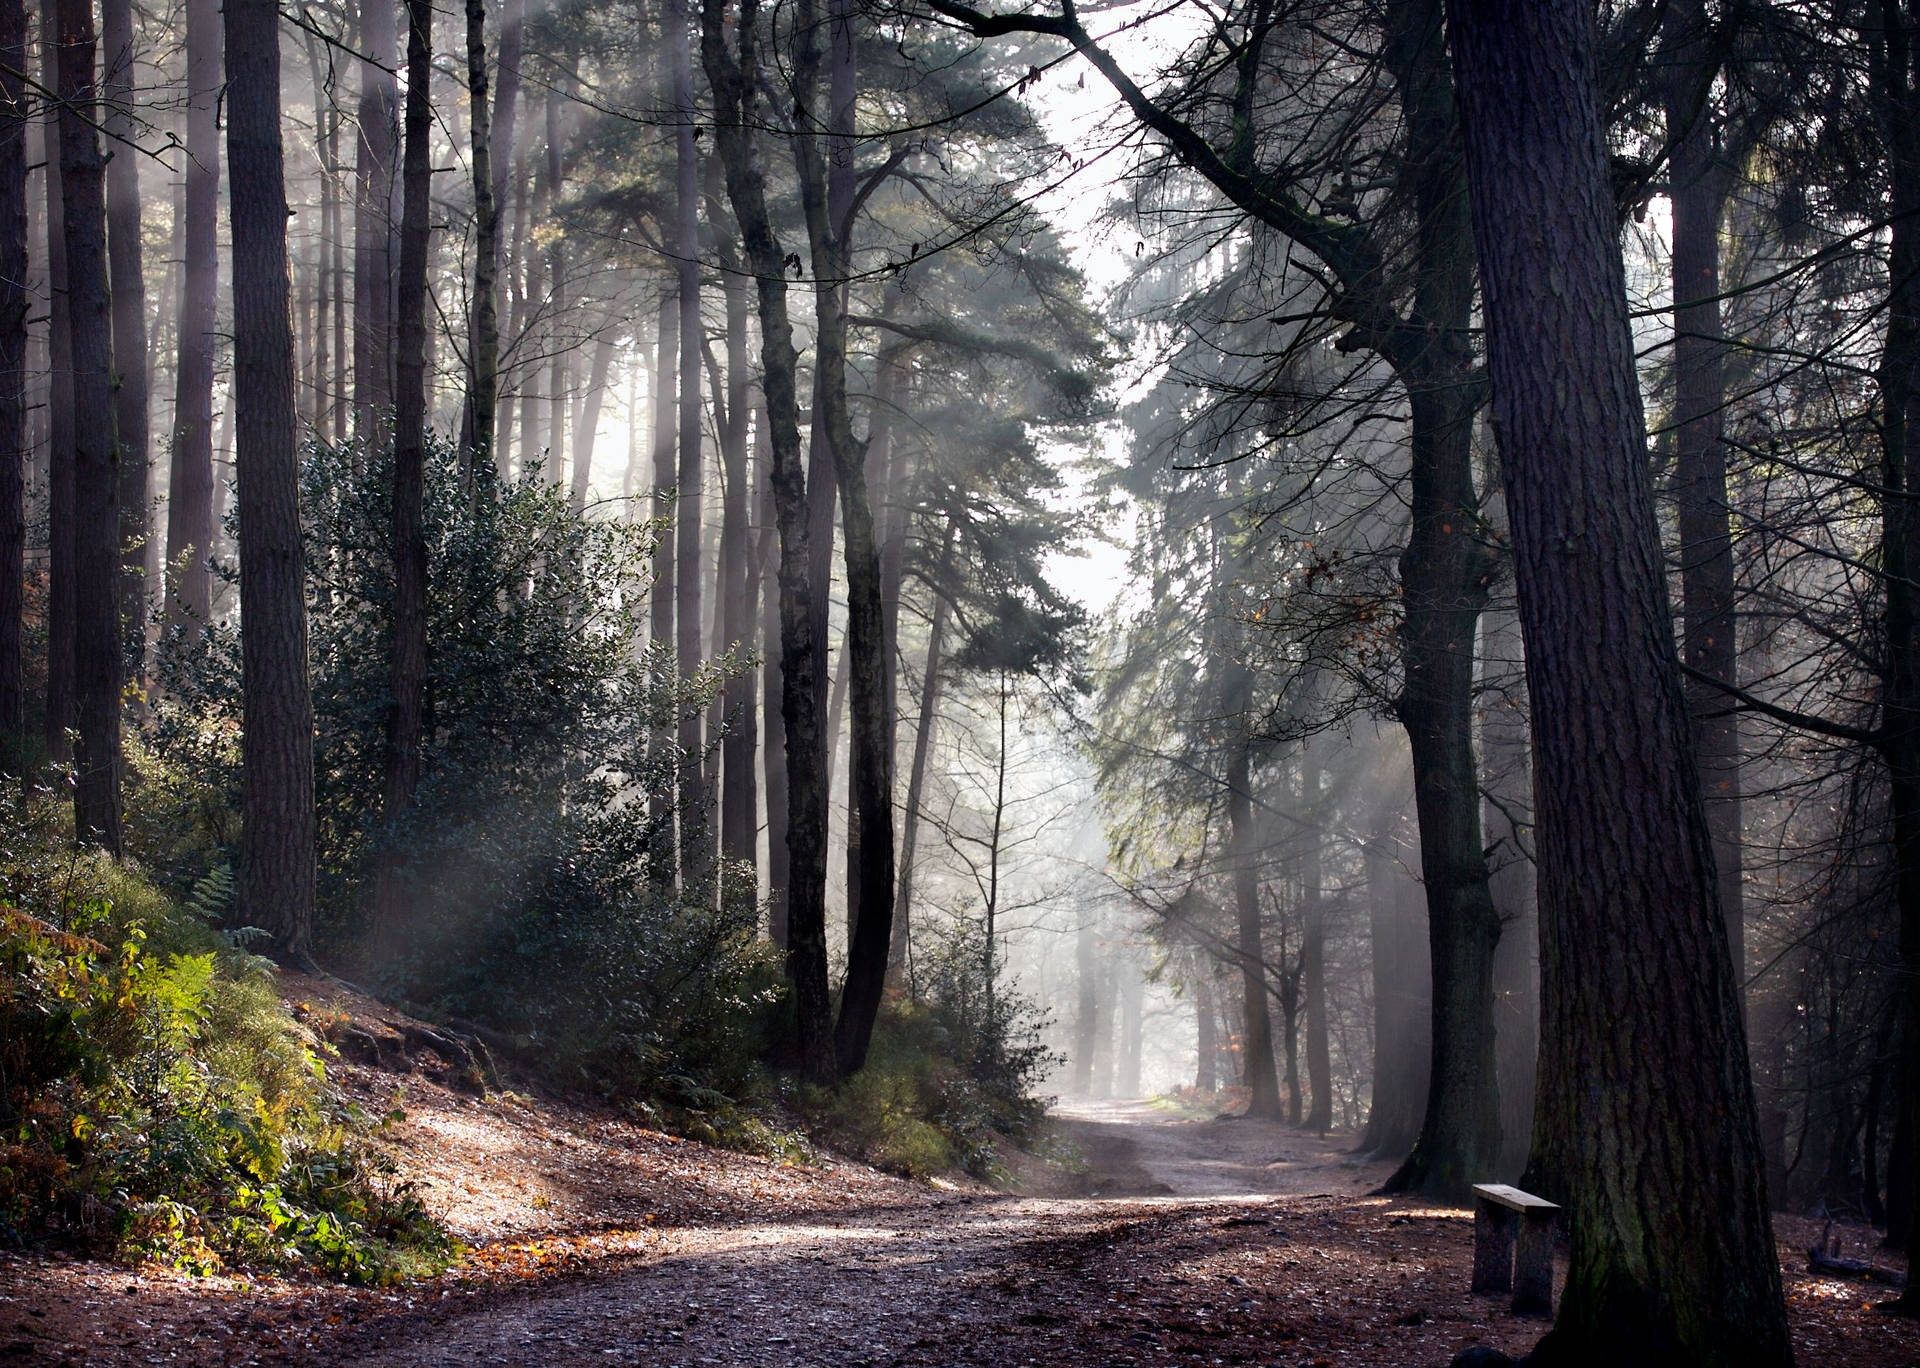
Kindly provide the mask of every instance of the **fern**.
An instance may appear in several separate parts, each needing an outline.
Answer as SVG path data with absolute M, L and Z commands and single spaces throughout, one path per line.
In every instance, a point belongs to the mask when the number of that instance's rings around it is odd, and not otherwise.
M 222 923 L 233 905 L 236 894 L 236 880 L 231 866 L 224 862 L 215 866 L 196 882 L 187 903 L 188 909 L 197 916 L 216 925 Z

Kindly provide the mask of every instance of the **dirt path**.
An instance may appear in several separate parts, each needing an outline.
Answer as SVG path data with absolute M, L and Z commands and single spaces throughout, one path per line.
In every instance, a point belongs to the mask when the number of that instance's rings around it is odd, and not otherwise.
M 1223 1119 L 1183 1120 L 1141 1102 L 1062 1105 L 1055 1119 L 1088 1163 L 1076 1196 L 1012 1197 L 947 1192 L 850 1173 L 785 1178 L 750 1162 L 668 1145 L 608 1180 L 626 1192 L 663 1164 L 749 1177 L 753 1200 L 727 1206 L 711 1195 L 676 1209 L 628 1196 L 662 1218 L 504 1240 L 479 1249 L 468 1270 L 394 1293 L 307 1286 L 266 1302 L 240 1284 L 219 1292 L 127 1273 L 39 1282 L 40 1293 L 8 1297 L 0 1265 L 0 1321 L 19 1320 L 0 1360 L 92 1365 L 180 1364 L 307 1368 L 467 1368 L 471 1365 L 736 1365 L 740 1368 L 1039 1368 L 1245 1364 L 1308 1368 L 1438 1368 L 1472 1343 L 1523 1353 L 1545 1325 L 1509 1315 L 1503 1299 L 1467 1295 L 1472 1228 L 1465 1213 L 1369 1195 L 1387 1170 L 1349 1157 L 1350 1137 L 1314 1137 L 1283 1127 Z M 1881 1368 L 1920 1363 L 1920 1330 L 1873 1315 L 1874 1289 L 1805 1277 L 1784 1248 L 1801 1361 Z M 56 1290 L 67 1326 L 36 1320 Z M 593 1210 L 617 1211 L 616 1194 L 600 1193 Z

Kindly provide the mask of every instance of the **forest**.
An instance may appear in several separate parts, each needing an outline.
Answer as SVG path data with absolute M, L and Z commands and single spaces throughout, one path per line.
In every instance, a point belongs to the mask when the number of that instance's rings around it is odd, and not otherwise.
M 135 1363 L 160 1342 L 199 1363 L 1189 1363 L 1781 1365 L 1920 1362 L 1920 1295 L 1904 1273 L 1920 1207 L 1920 0 L 463 0 L 0 0 L 0 1313 L 31 1362 Z M 1486 1299 L 1504 1200 L 1552 1281 L 1545 1306 Z M 824 1231 L 866 1221 L 900 1249 L 889 1283 Z M 589 1351 L 581 1325 L 648 1324 Z M 930 1309 L 903 1333 L 887 1296 Z

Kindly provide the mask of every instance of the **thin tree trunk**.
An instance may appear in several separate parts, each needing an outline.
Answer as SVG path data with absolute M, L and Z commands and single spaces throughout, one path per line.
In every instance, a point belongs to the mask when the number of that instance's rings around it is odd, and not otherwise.
M 431 8 L 428 0 L 407 0 L 408 26 L 406 116 L 399 285 L 398 338 L 391 529 L 395 588 L 389 664 L 391 699 L 388 706 L 382 808 L 390 843 L 397 839 L 397 826 L 412 802 L 420 777 L 427 661 L 427 552 L 425 536 L 426 328 L 430 197 L 429 143 L 433 120 L 429 89 L 431 74 Z M 383 854 L 376 889 L 379 925 L 388 929 L 399 909 L 393 850 Z
M 316 837 L 313 779 L 313 719 L 308 671 L 303 552 L 299 508 L 292 334 L 288 322 L 289 271 L 280 89 L 279 11 L 273 0 L 224 0 L 224 36 L 232 77 L 226 86 L 234 271 L 235 364 L 233 390 L 241 527 L 243 722 L 242 836 L 236 919 L 271 932 L 276 953 L 291 963 L 308 964 L 315 901 Z
M 362 0 L 360 19 L 361 49 L 373 61 L 362 63 L 358 119 L 354 285 L 354 420 L 356 431 L 374 448 L 382 444 L 389 434 L 390 411 L 395 399 L 393 316 L 393 186 L 399 147 L 397 82 L 394 73 L 372 63 L 393 63 L 398 40 L 393 0 Z
M 1405 683 L 1395 710 L 1408 735 L 1427 899 L 1432 983 L 1430 1080 L 1420 1138 L 1387 1188 L 1456 1200 L 1498 1164 L 1500 1143 L 1492 971 L 1500 924 L 1493 902 L 1479 816 L 1478 767 L 1473 744 L 1473 666 L 1476 624 L 1498 561 L 1480 532 L 1471 433 L 1479 392 L 1469 338 L 1473 315 L 1472 231 L 1459 152 L 1457 117 L 1441 27 L 1441 0 L 1411 0 L 1387 8 L 1389 53 L 1407 130 L 1406 164 L 1417 169 L 1413 190 L 1421 258 L 1412 310 L 1423 340 L 1400 354 L 1396 367 L 1408 392 L 1410 416 L 1410 528 L 1398 571 L 1405 604 L 1400 637 Z
M 1207 1096 L 1218 1090 L 1217 1073 L 1216 1008 L 1211 976 L 1211 961 L 1200 960 L 1193 986 L 1193 996 L 1196 1019 L 1196 1058 L 1195 1089 Z
M 1125 965 L 1125 977 L 1120 993 L 1119 1056 L 1115 1094 L 1122 1098 L 1136 1098 L 1141 1095 L 1143 1038 L 1142 1027 L 1144 984 L 1134 964 Z
M 167 563 L 170 585 L 167 621 L 169 633 L 197 633 L 209 625 L 212 587 L 209 566 L 214 534 L 213 395 L 218 284 L 218 208 L 220 169 L 218 110 L 223 87 L 222 27 L 219 0 L 186 0 L 187 128 L 186 132 L 184 262 L 177 340 L 178 352 L 168 499 Z
M 1722 413 L 1725 406 L 1724 343 L 1720 301 L 1719 226 L 1729 180 L 1717 157 L 1708 106 L 1718 47 L 1702 0 L 1677 0 L 1667 8 L 1662 42 L 1673 220 L 1672 286 L 1674 302 L 1675 452 L 1673 490 L 1677 506 L 1680 541 L 1682 660 L 1699 675 L 1733 684 L 1738 669 L 1734 571 Z M 1686 681 L 1695 759 L 1705 794 L 1721 902 L 1736 976 L 1744 984 L 1740 744 L 1737 713 L 1710 681 L 1695 676 Z
M 915 737 L 902 824 L 900 869 L 895 898 L 891 972 L 897 979 L 903 971 L 910 951 L 914 866 L 921 811 L 943 684 L 943 655 L 949 610 L 948 598 L 936 591 L 929 629 Z M 943 565 L 950 555 L 955 531 L 949 526 L 942 554 Z
M 48 466 L 48 514 L 49 526 L 46 693 L 43 723 L 45 748 L 50 759 L 62 763 L 71 757 L 69 731 L 75 720 L 75 480 L 74 388 L 67 255 L 61 176 L 61 139 L 57 109 L 48 109 L 43 127 L 46 204 L 47 269 L 49 301 Z M 40 18 L 44 90 L 59 90 L 56 0 L 43 0 Z
M 831 173 L 812 133 L 801 130 L 793 139 L 814 270 L 816 403 L 839 488 L 848 586 L 847 650 L 850 679 L 850 791 L 860 837 L 859 894 L 835 1041 L 839 1070 L 855 1073 L 865 1061 L 884 986 L 890 944 L 894 873 L 892 810 L 894 717 L 888 712 L 886 646 L 878 550 L 866 482 L 865 445 L 854 436 L 847 391 L 846 283 L 850 277 L 849 222 L 833 212 L 841 198 L 850 199 L 851 163 L 841 164 L 844 139 L 851 134 L 853 10 L 842 0 L 832 4 L 834 169 Z M 812 0 L 801 0 L 802 45 L 795 64 L 800 104 L 808 104 L 816 87 L 820 56 L 817 32 L 811 22 Z
M 785 692 L 782 660 L 777 519 L 770 458 L 763 456 L 760 478 L 760 543 L 756 553 L 754 572 L 768 581 L 762 596 L 761 646 L 763 661 L 761 675 L 761 715 L 765 735 L 761 751 L 766 809 L 769 938 L 784 951 L 788 945 L 787 887 L 789 878 L 787 764 L 782 700 Z M 762 409 L 758 425 L 763 452 L 767 446 L 768 421 Z
M 119 538 L 122 561 L 120 599 L 124 651 L 123 682 L 140 676 L 144 668 L 148 586 L 146 575 L 150 480 L 149 393 L 150 380 L 138 168 L 140 159 L 133 105 L 134 28 L 131 0 L 102 0 L 100 13 L 105 70 L 102 126 L 114 152 L 105 168 L 110 266 L 112 345 L 115 369 L 114 416 L 119 447 Z
M 1496 1055 L 1502 1111 L 1502 1177 L 1527 1173 L 1539 1056 L 1539 992 L 1537 972 L 1538 911 L 1534 896 L 1534 868 L 1520 842 L 1531 799 L 1522 646 L 1518 616 L 1505 604 L 1482 618 L 1481 752 L 1484 769 L 1483 826 L 1490 850 L 1491 888 L 1502 926 L 1493 966 L 1496 1001 Z
M 1094 1089 L 1094 1061 L 1100 1014 L 1100 998 L 1097 955 L 1098 941 L 1096 928 L 1086 908 L 1082 908 L 1080 923 L 1076 931 L 1076 982 L 1078 991 L 1073 1054 L 1072 1092 L 1078 1097 L 1092 1096 Z
M 716 243 L 726 318 L 726 423 L 720 437 L 724 484 L 719 582 L 721 598 L 721 643 L 749 643 L 753 634 L 753 587 L 757 573 L 751 554 L 748 440 L 751 374 L 748 356 L 749 305 L 747 283 L 734 234 L 728 229 L 720 199 L 719 162 L 708 161 L 708 216 Z M 750 690 L 728 710 L 722 757 L 720 849 L 725 860 L 753 862 L 755 855 L 757 717 Z
M 698 220 L 699 178 L 694 132 L 695 114 L 691 64 L 691 0 L 669 0 L 664 11 L 670 30 L 667 41 L 675 124 L 675 200 L 670 242 L 675 257 L 680 318 L 678 393 L 678 452 L 675 527 L 676 652 L 681 681 L 691 680 L 701 660 L 703 483 L 701 360 L 705 338 L 701 311 Z M 704 717 L 698 708 L 681 709 L 678 742 L 681 757 L 679 782 L 680 858 L 683 890 L 703 889 L 711 874 L 714 835 L 704 777 Z
M 1541 1103 L 1569 1141 L 1566 1177 L 1573 1251 L 1548 1363 L 1581 1356 L 1652 1364 L 1785 1365 L 1792 1361 L 1739 1005 L 1666 596 L 1593 55 L 1593 11 L 1583 0 L 1455 0 L 1449 5 L 1488 339 L 1489 363 L 1531 687 L 1543 947 L 1543 1039 L 1564 1055 L 1566 1088 L 1543 1089 Z
M 1392 1158 L 1404 1154 L 1416 1140 L 1425 1108 L 1430 1051 L 1427 1035 L 1430 1012 L 1423 897 L 1415 876 L 1401 868 L 1402 847 L 1396 833 L 1405 799 L 1404 794 L 1381 806 L 1363 850 L 1369 912 L 1375 1020 L 1371 1104 L 1358 1151 L 1377 1157 Z
M 584 512 L 589 491 L 596 436 L 616 343 L 610 331 L 597 338 L 586 389 L 575 416 L 574 429 L 574 455 L 571 476 L 571 505 L 576 513 Z
M 650 647 L 661 658 L 670 660 L 675 649 L 675 551 L 672 528 L 676 511 L 673 493 L 676 476 L 676 424 L 679 364 L 680 300 L 677 288 L 662 291 L 658 320 L 653 411 L 653 518 L 660 527 L 652 559 L 653 581 L 651 588 L 649 625 Z M 680 848 L 675 838 L 675 804 L 660 803 L 649 870 L 657 887 L 674 888 Z M 666 757 L 677 743 L 673 734 L 662 725 L 650 737 L 650 747 L 656 757 Z M 677 776 L 679 761 L 670 766 Z
M 472 301 L 471 372 L 467 408 L 471 442 L 462 452 L 462 476 L 469 484 L 480 467 L 493 468 L 498 390 L 499 323 L 496 279 L 499 261 L 499 218 L 492 155 L 485 26 L 485 0 L 466 0 L 467 68 L 471 115 L 471 170 L 475 202 L 476 244 Z
M 1240 741 L 1231 745 L 1226 777 L 1230 838 L 1230 855 L 1237 922 L 1237 950 L 1241 968 L 1245 1025 L 1243 1036 L 1243 1082 L 1249 1091 L 1248 1117 L 1278 1121 L 1282 1115 L 1279 1080 L 1276 1071 L 1262 938 L 1257 839 L 1251 805 L 1249 742 Z M 1229 686 L 1229 698 L 1238 699 L 1239 707 L 1230 709 L 1238 725 L 1246 726 L 1244 689 Z
M 56 0 L 60 170 L 73 388 L 73 649 L 74 713 L 79 741 L 75 769 L 74 805 L 76 834 L 118 855 L 121 843 L 120 630 L 119 478 L 113 400 L 113 361 L 106 236 L 105 167 L 98 131 L 97 43 L 90 0 Z
M 25 82 L 29 22 L 24 0 L 0 0 L 0 775 L 24 776 L 26 759 L 24 669 L 25 474 L 29 454 L 26 444 L 28 320 L 27 127 L 30 111 Z
M 1316 827 L 1303 833 L 1307 846 L 1301 861 L 1301 884 L 1303 928 L 1302 975 L 1306 1031 L 1307 1073 L 1312 1102 L 1305 1123 L 1309 1130 L 1324 1132 L 1332 1127 L 1332 1088 L 1325 957 L 1326 928 L 1322 883 L 1321 833 L 1317 826 L 1323 815 L 1320 797 L 1320 766 L 1309 749 L 1301 763 L 1302 812 Z
M 786 902 L 788 973 L 794 985 L 797 1053 L 803 1070 L 817 1078 L 829 1076 L 835 1064 L 828 992 L 825 922 L 826 802 L 819 753 L 820 729 L 816 692 L 806 478 L 802 471 L 797 396 L 797 362 L 788 310 L 784 255 L 767 206 L 764 176 L 752 134 L 757 100 L 758 2 L 740 0 L 732 26 L 738 51 L 726 50 L 727 0 L 702 0 L 702 56 L 714 100 L 716 141 L 725 168 L 727 187 L 758 289 L 763 374 L 772 462 L 773 499 L 781 543 L 779 579 L 781 698 L 787 765 L 789 879 Z
M 561 345 L 560 325 L 570 315 L 573 303 L 568 293 L 566 238 L 556 232 L 550 236 L 547 258 L 549 281 L 549 377 L 546 475 L 550 482 L 558 486 L 565 478 L 567 449 L 567 402 L 570 389 L 572 347 Z M 557 217 L 564 191 L 563 91 L 550 88 L 545 107 L 545 189 L 546 221 L 551 222 Z

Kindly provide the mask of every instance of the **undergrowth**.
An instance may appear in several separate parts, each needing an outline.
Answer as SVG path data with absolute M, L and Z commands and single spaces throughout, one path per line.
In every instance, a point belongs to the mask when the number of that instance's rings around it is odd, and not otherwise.
M 982 1179 L 1004 1180 L 1001 1145 L 1027 1146 L 1039 1136 L 1047 1105 L 1036 1089 L 1056 1058 L 1040 1041 L 1046 1018 L 1032 1001 L 995 983 L 980 930 L 961 923 L 924 958 L 922 992 L 915 997 L 893 996 L 883 1005 L 865 1067 L 833 1088 L 801 1087 L 794 1103 L 820 1138 L 891 1172 L 925 1178 L 957 1168 Z
M 134 868 L 72 845 L 60 804 L 44 799 L 12 807 L 0 861 L 0 1231 L 0 1241 L 16 1245 L 54 1236 L 203 1273 L 234 1265 L 319 1272 L 360 1283 L 383 1283 L 445 1265 L 453 1247 L 375 1141 L 380 1124 L 331 1090 L 314 1042 L 283 1010 L 267 964 L 214 924 L 231 884 L 222 874 L 203 875 L 189 899 L 170 899 Z

